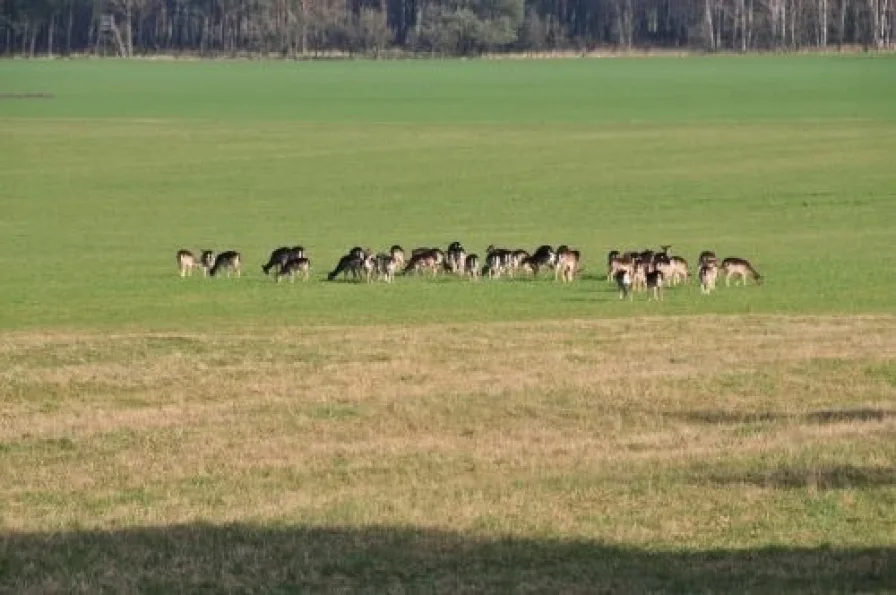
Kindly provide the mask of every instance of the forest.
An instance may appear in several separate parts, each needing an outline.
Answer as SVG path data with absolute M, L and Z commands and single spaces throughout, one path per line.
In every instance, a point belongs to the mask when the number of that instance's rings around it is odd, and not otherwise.
M 202 56 L 268 55 L 295 58 L 332 53 L 375 56 L 402 55 L 481 55 L 485 53 L 616 50 L 639 48 L 710 51 L 786 51 L 847 46 L 875 49 L 890 47 L 896 22 L 896 0 L 0 0 L 0 51 L 5 55 L 41 56 L 91 53 L 126 56 L 187 53 Z

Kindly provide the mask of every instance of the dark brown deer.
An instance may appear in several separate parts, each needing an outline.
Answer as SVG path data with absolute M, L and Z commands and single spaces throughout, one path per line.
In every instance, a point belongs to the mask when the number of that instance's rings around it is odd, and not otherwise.
M 291 247 L 283 246 L 276 249 L 271 253 L 267 263 L 261 266 L 265 275 L 268 275 L 271 269 L 275 268 L 278 270 L 285 266 L 288 261 L 305 257 L 305 249 L 301 246 L 295 246 Z
M 305 257 L 297 257 L 287 261 L 281 266 L 279 266 L 276 275 L 276 280 L 279 283 L 283 277 L 289 277 L 291 283 L 294 282 L 297 275 L 302 275 L 303 281 L 308 281 L 311 270 L 311 264 L 309 259 Z
M 226 271 L 228 279 L 233 272 L 239 278 L 241 274 L 242 259 L 240 253 L 236 251 L 231 250 L 220 253 L 216 256 L 214 264 L 209 271 L 209 275 L 213 277 L 222 269 Z

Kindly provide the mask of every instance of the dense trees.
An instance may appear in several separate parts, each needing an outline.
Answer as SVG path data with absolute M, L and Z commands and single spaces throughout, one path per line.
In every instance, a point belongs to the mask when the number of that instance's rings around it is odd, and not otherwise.
M 331 50 L 376 55 L 389 48 L 442 55 L 556 49 L 588 50 L 599 46 L 630 47 L 701 48 L 712 50 L 793 49 L 855 43 L 871 48 L 889 47 L 896 22 L 896 0 L 0 0 L 0 52 L 30 55 L 94 51 L 126 55 L 188 51 L 203 54 L 263 53 L 296 56 Z

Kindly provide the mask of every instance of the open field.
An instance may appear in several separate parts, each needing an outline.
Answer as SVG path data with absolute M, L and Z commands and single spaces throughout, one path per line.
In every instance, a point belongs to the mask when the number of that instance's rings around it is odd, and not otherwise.
M 441 592 L 892 592 L 896 577 L 896 257 L 891 245 L 896 217 L 896 58 L 892 57 L 803 56 L 563 61 L 336 63 L 0 62 L 0 579 L 0 592 L 338 591 Z M 482 255 L 488 243 L 526 248 L 567 242 L 583 251 L 585 271 L 576 282 L 399 278 L 392 287 L 321 280 L 350 246 L 446 245 L 455 239 Z M 767 282 L 702 295 L 694 284 L 668 290 L 664 303 L 622 302 L 602 276 L 606 250 L 655 247 L 664 242 L 693 262 L 701 249 L 751 258 Z M 248 262 L 242 279 L 178 278 L 173 255 L 180 248 L 241 249 Z M 277 286 L 258 269 L 274 246 L 298 243 L 310 250 L 315 279 Z
M 890 247 L 896 211 L 896 103 L 896 57 L 772 57 L 541 62 L 429 62 L 308 64 L 53 62 L 0 64 L 2 92 L 52 92 L 54 99 L 0 100 L 0 177 L 0 261 L 3 328 L 150 328 L 167 330 L 283 324 L 283 311 L 297 324 L 477 321 L 663 314 L 744 313 L 854 313 L 892 311 L 896 257 Z M 350 246 L 445 245 L 457 239 L 481 255 L 488 244 L 525 247 L 566 243 L 582 249 L 589 282 L 561 289 L 552 283 L 484 284 L 402 282 L 390 288 L 332 286 L 273 287 L 258 268 L 275 245 L 303 243 L 321 277 Z M 768 280 L 768 291 L 721 292 L 711 300 L 699 300 L 692 285 L 662 306 L 618 304 L 609 285 L 595 282 L 610 248 L 642 248 L 662 243 L 693 261 L 702 248 L 750 258 Z M 249 275 L 239 283 L 183 281 L 175 276 L 174 252 L 181 247 L 239 248 L 247 258 Z M 875 275 L 855 259 L 871 254 Z

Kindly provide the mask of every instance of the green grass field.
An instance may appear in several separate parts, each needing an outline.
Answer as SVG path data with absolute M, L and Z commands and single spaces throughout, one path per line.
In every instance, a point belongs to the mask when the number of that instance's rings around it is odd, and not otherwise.
M 4 61 L 0 71 L 0 592 L 342 591 L 437 592 L 893 592 L 896 577 L 896 260 L 896 58 L 885 56 L 727 57 L 595 60 L 338 62 Z M 398 277 L 394 285 L 324 281 L 339 256 L 352 246 L 445 246 L 455 239 L 482 256 L 488 244 L 525 248 L 566 243 L 582 250 L 585 269 L 577 281 Z M 664 243 L 693 263 L 703 248 L 751 259 L 766 281 L 702 296 L 695 283 L 669 289 L 663 302 L 622 302 L 603 276 L 607 250 L 655 248 Z M 239 249 L 247 262 L 242 279 L 178 277 L 173 255 L 182 248 Z M 277 285 L 259 269 L 272 248 L 303 243 L 315 267 L 312 281 Z

